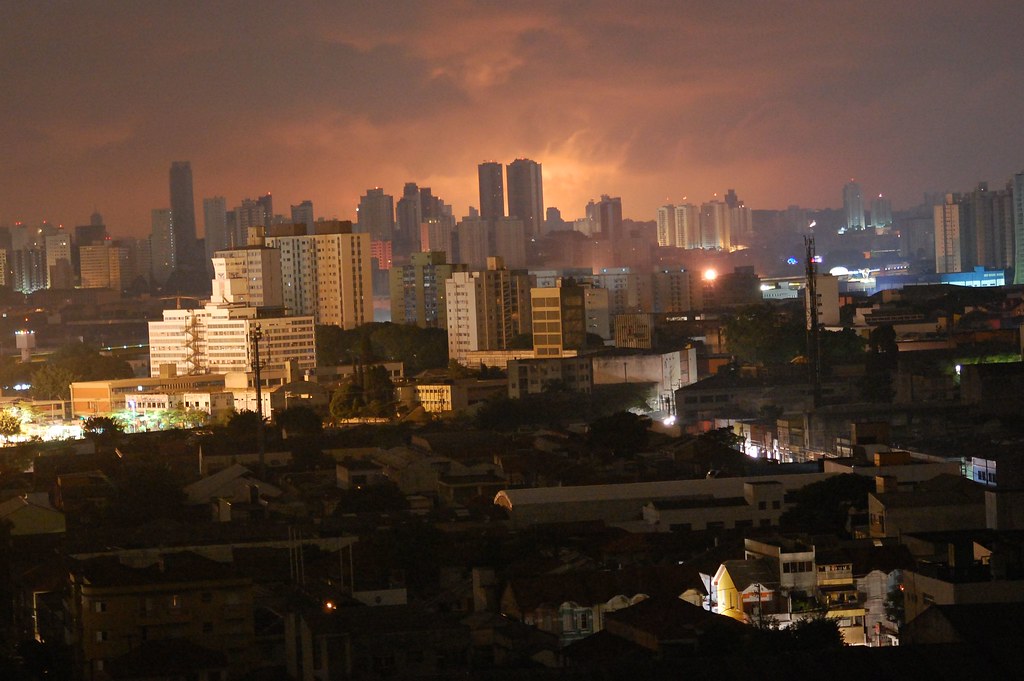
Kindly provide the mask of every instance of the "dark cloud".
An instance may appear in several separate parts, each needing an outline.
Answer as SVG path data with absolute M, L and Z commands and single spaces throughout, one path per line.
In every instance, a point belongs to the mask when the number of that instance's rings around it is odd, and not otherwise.
M 538 2 L 330 3 L 301 7 L 255 1 L 230 3 L 6 3 L 0 13 L 0 132 L 5 154 L 0 192 L 0 222 L 29 218 L 79 222 L 99 206 L 116 232 L 145 232 L 150 208 L 166 205 L 169 161 L 188 158 L 193 163 L 197 198 L 223 193 L 230 202 L 271 189 L 280 208 L 310 197 L 323 214 L 351 218 L 360 193 L 377 184 L 397 194 L 405 180 L 431 186 L 461 213 L 476 200 L 475 167 L 480 160 L 531 157 L 545 164 L 545 200 L 574 218 L 589 198 L 604 193 L 622 195 L 627 215 L 649 219 L 664 198 L 699 200 L 732 186 L 754 207 L 837 205 L 841 184 L 856 175 L 868 192 L 885 191 L 901 206 L 911 205 L 927 190 L 966 189 L 982 178 L 998 184 L 1024 164 L 1017 121 L 1024 104 L 1024 79 L 1017 34 L 1024 23 L 1024 4 L 1000 2 L 697 2 Z

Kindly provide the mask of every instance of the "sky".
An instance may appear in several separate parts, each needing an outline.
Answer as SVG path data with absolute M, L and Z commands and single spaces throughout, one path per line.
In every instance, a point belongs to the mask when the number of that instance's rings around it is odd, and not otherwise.
M 838 207 L 843 183 L 855 177 L 866 195 L 887 194 L 897 210 L 918 204 L 926 191 L 968 191 L 980 180 L 999 186 L 1024 167 L 1024 52 L 1021 48 L 1024 4 L 1015 0 L 773 1 L 478 1 L 460 0 L 294 3 L 247 0 L 243 2 L 8 1 L 0 4 L 0 225 L 17 221 L 85 224 L 96 208 L 114 235 L 148 234 L 151 209 L 169 206 L 168 169 L 175 159 L 192 163 L 200 233 L 203 196 L 224 195 L 230 207 L 270 190 L 278 214 L 304 199 L 312 199 L 318 216 L 354 219 L 359 196 L 377 185 L 398 198 L 406 181 L 430 187 L 461 216 L 478 203 L 476 164 L 525 157 L 543 163 L 545 202 L 570 219 L 580 217 L 589 198 L 621 195 L 625 217 L 652 220 L 659 204 L 704 201 L 733 187 L 751 208 Z

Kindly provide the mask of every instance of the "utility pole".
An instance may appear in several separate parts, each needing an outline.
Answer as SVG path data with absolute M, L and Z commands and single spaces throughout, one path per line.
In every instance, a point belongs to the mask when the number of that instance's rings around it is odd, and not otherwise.
M 253 343 L 253 359 L 252 366 L 254 373 L 258 417 L 257 428 L 257 442 L 259 458 L 259 475 L 262 480 L 265 475 L 265 440 L 264 417 L 262 407 L 262 397 L 260 347 L 262 336 L 261 324 L 257 323 L 253 326 L 251 335 Z

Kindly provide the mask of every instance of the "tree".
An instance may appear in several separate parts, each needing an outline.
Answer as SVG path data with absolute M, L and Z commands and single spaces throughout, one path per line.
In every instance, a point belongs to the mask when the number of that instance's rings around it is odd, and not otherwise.
M 627 411 L 622 411 L 609 416 L 600 418 L 590 424 L 588 435 L 588 441 L 592 447 L 596 447 L 609 449 L 617 456 L 628 456 L 641 451 L 647 446 L 649 439 L 650 418 L 641 416 Z
M 0 411 L 0 437 L 9 438 L 21 432 L 22 422 L 21 416 L 12 409 L 4 409 Z
M 803 531 L 836 534 L 846 534 L 850 508 L 866 509 L 868 493 L 874 490 L 875 484 L 872 478 L 855 474 L 842 474 L 803 487 L 793 493 L 794 503 L 781 517 L 780 524 L 785 528 L 795 528 Z
M 73 343 L 60 348 L 47 359 L 46 364 L 32 374 L 32 395 L 38 399 L 70 399 L 70 383 L 78 381 L 100 380 L 133 377 L 133 371 L 128 363 L 113 356 L 100 353 L 98 349 L 81 343 Z
M 275 417 L 276 424 L 287 434 L 293 436 L 312 436 L 319 435 L 323 428 L 323 421 L 315 411 L 305 406 L 295 406 L 278 412 Z
M 57 364 L 47 364 L 34 373 L 31 380 L 32 389 L 31 390 L 33 397 L 44 400 L 70 400 L 70 389 L 70 384 L 81 379 L 71 368 Z
M 117 441 L 124 432 L 122 426 L 113 419 L 108 417 L 98 416 L 87 418 L 83 427 L 83 432 L 86 437 L 93 440 L 98 444 L 111 444 Z
M 806 332 L 803 314 L 788 313 L 772 306 L 765 304 L 745 307 L 739 310 L 728 319 L 723 327 L 727 347 L 730 353 L 744 361 L 757 364 L 776 364 L 789 362 L 806 351 Z

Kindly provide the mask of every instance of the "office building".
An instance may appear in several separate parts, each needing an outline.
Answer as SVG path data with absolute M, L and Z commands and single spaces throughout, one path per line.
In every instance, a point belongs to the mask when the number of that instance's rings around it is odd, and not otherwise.
M 159 286 L 164 286 L 174 269 L 177 256 L 177 242 L 175 238 L 174 221 L 172 211 L 168 209 L 154 209 L 151 213 L 151 231 L 150 235 L 151 269 L 152 281 Z
M 366 194 L 361 197 L 357 209 L 357 217 L 358 231 L 369 233 L 372 241 L 392 241 L 395 228 L 395 203 L 392 196 L 384 193 L 382 188 L 367 189 Z
M 186 375 L 251 371 L 253 366 L 256 331 L 260 336 L 259 352 L 262 367 L 268 371 L 284 370 L 288 362 L 294 361 L 300 370 L 314 370 L 316 363 L 313 317 L 308 315 L 290 316 L 263 316 L 269 313 L 255 307 L 210 303 L 203 308 L 164 310 L 162 320 L 149 322 L 149 337 L 151 376 L 161 376 L 162 367 L 173 366 L 175 374 Z
M 411 255 L 410 264 L 392 268 L 390 276 L 391 321 L 395 323 L 416 325 L 422 328 L 436 328 L 447 329 L 446 280 L 451 277 L 453 272 L 464 272 L 468 268 L 464 265 L 449 263 L 445 252 L 422 252 Z
M 313 316 L 317 324 L 336 325 L 349 330 L 373 320 L 373 296 L 370 237 L 367 233 L 352 233 L 352 223 L 347 221 L 322 221 L 315 223 L 315 234 L 300 233 L 294 226 L 279 226 L 271 229 L 265 239 L 265 246 L 280 249 L 282 278 L 283 302 L 290 314 Z
M 505 217 L 505 205 L 502 164 L 492 161 L 479 164 L 478 169 L 479 195 L 480 204 L 479 215 L 485 219 L 493 219 Z
M 526 272 L 506 269 L 501 257 L 488 258 L 487 270 L 453 272 L 446 282 L 446 298 L 449 358 L 465 363 L 469 352 L 485 350 L 503 350 L 508 348 L 513 339 L 531 331 L 530 300 L 531 276 Z
M 506 166 L 506 172 L 508 192 L 508 217 L 519 218 L 523 223 L 527 238 L 543 236 L 544 214 L 542 165 L 529 159 L 517 159 Z
M 175 258 L 172 268 L 185 267 L 193 270 L 198 264 L 200 256 L 196 251 L 197 241 L 192 169 L 189 161 L 174 161 L 171 166 L 169 175 L 170 187 L 170 209 L 174 217 L 172 226 L 175 245 L 173 252 Z

